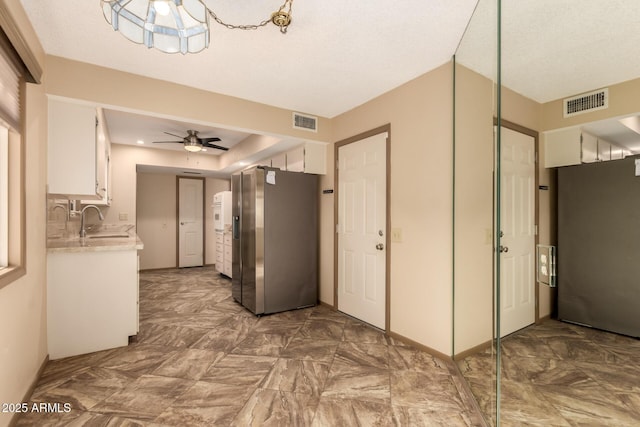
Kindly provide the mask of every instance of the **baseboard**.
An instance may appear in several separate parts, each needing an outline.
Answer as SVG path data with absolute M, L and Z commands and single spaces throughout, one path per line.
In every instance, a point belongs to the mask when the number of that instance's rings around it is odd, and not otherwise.
M 389 331 L 387 334 L 390 337 L 403 343 L 410 345 L 428 353 L 433 356 L 445 361 L 450 361 L 452 360 L 451 356 L 447 355 L 429 347 L 417 342 L 412 340 L 397 333 Z
M 456 354 L 453 356 L 453 360 L 461 360 L 469 356 L 483 351 L 492 346 L 493 341 L 491 340 Z
M 35 377 L 24 396 L 21 402 L 29 402 L 30 399 L 36 387 L 38 382 L 40 379 L 49 360 L 49 356 L 48 353 L 39 368 L 37 373 Z M 13 427 L 17 424 L 19 416 L 22 414 L 20 413 L 14 413 L 9 423 L 9 427 Z
M 551 319 L 551 315 L 550 314 L 539 318 L 536 324 L 540 324 L 546 321 Z
M 173 267 L 164 267 L 154 268 L 140 269 L 139 272 L 153 272 L 170 271 L 174 271 L 180 268 L 175 266 Z M 215 264 L 204 264 L 203 266 L 195 267 L 193 268 L 211 268 L 215 267 Z
M 336 309 L 334 306 L 334 305 L 318 300 L 318 305 L 321 306 L 329 308 L 333 310 L 337 310 Z

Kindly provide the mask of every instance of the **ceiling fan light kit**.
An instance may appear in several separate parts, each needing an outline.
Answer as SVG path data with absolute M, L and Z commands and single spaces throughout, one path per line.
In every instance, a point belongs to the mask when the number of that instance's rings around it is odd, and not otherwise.
M 266 25 L 270 22 L 279 27 L 281 33 L 285 34 L 292 20 L 291 11 L 293 0 L 285 0 L 276 12 L 272 13 L 270 17 L 257 24 L 240 25 L 228 24 L 221 19 L 200 0 L 100 0 L 105 19 L 113 28 L 135 43 L 143 44 L 149 48 L 155 48 L 166 53 L 198 53 L 209 46 L 209 17 L 213 18 L 215 22 L 229 29 L 255 30 Z
M 214 144 L 211 142 L 218 142 L 222 140 L 217 137 L 210 137 L 202 138 L 198 137 L 198 131 L 192 130 L 188 130 L 186 136 L 175 135 L 175 134 L 168 132 L 163 133 L 182 139 L 179 141 L 155 141 L 152 143 L 178 143 L 183 144 L 183 146 L 186 151 L 193 152 L 206 151 L 206 148 L 210 148 L 224 151 L 228 151 L 227 147 Z

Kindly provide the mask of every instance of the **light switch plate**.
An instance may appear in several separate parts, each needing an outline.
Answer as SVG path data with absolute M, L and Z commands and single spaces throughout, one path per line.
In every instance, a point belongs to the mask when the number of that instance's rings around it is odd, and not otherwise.
M 402 229 L 400 228 L 392 228 L 391 231 L 391 241 L 394 242 L 402 242 Z
M 128 213 L 119 213 L 119 220 L 122 221 L 127 221 L 128 219 Z

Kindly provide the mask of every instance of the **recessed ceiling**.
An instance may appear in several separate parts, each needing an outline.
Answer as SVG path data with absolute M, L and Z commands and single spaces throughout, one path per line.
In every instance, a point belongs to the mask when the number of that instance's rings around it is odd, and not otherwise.
M 243 132 L 174 120 L 108 109 L 104 109 L 106 123 L 109 130 L 110 139 L 114 143 L 130 145 L 140 145 L 139 140 L 147 147 L 184 152 L 184 146 L 180 143 L 153 143 L 157 141 L 181 141 L 180 139 L 165 133 L 166 132 L 176 135 L 186 136 L 188 130 L 195 130 L 199 132 L 198 136 L 202 138 L 211 137 L 219 137 L 222 141 L 214 143 L 229 149 L 252 134 Z M 224 151 L 212 149 L 206 149 L 205 154 L 210 155 L 221 155 Z

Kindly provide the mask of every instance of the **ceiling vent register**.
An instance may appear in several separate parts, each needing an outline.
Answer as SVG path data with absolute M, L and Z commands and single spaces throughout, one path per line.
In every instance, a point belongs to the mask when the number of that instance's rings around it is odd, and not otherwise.
M 317 132 L 317 117 L 306 115 L 299 113 L 293 112 L 293 128 L 296 129 L 306 130 L 308 131 Z
M 608 109 L 609 97 L 608 87 L 606 88 L 564 99 L 563 104 L 563 116 L 566 118 L 585 113 L 604 109 Z

